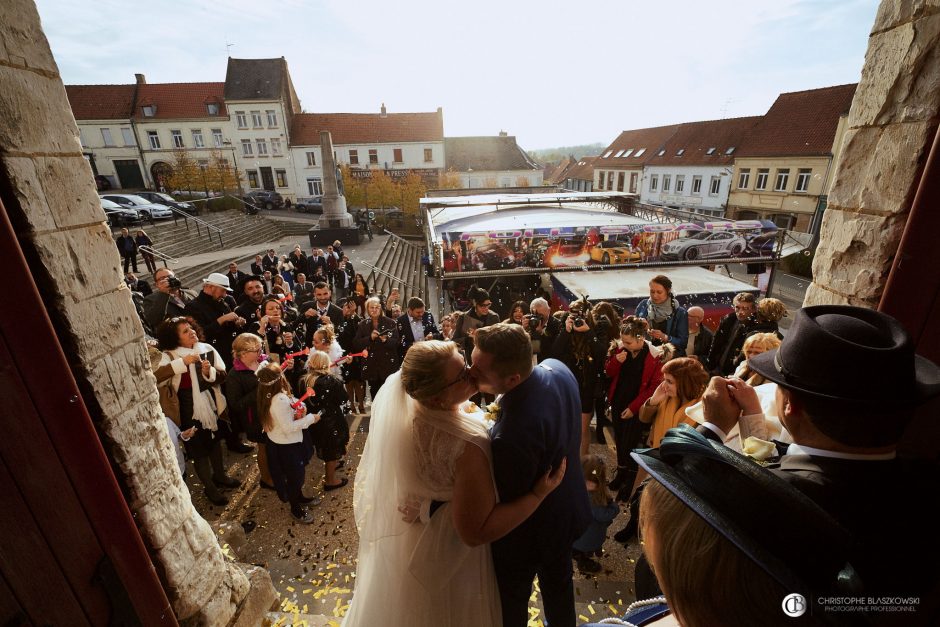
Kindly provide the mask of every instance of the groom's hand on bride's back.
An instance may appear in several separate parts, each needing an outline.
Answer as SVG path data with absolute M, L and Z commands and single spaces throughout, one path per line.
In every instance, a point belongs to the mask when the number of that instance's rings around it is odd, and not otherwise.
M 532 491 L 539 500 L 543 500 L 546 496 L 559 486 L 563 479 L 566 471 L 567 463 L 567 458 L 562 458 L 561 462 L 554 468 L 550 468 L 536 483 Z

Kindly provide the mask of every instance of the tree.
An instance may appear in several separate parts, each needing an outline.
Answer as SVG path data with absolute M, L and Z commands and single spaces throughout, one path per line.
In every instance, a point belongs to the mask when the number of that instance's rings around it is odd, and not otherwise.
M 341 164 L 340 169 L 343 181 L 346 201 L 348 207 L 364 207 L 366 204 L 366 190 L 362 180 L 352 175 L 350 167 L 346 164 Z
M 459 189 L 463 187 L 461 177 L 459 173 L 454 168 L 450 168 L 444 173 L 439 176 L 438 185 L 438 189 Z
M 182 149 L 178 149 L 173 152 L 171 167 L 171 171 L 165 176 L 165 185 L 170 190 L 183 190 L 190 191 L 203 189 L 204 183 L 201 171 L 197 164 L 188 151 Z
M 400 195 L 396 185 L 383 170 L 377 169 L 371 171 L 371 177 L 366 186 L 366 203 L 369 208 L 378 208 L 393 205 Z
M 410 173 L 399 183 L 402 200 L 402 210 L 407 215 L 418 216 L 420 208 L 420 199 L 426 195 L 427 187 L 421 177 L 414 173 Z

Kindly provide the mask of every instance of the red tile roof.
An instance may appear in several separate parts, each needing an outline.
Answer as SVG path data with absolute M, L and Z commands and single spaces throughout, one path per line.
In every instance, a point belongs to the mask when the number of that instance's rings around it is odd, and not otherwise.
M 624 131 L 601 154 L 594 163 L 594 167 L 620 169 L 631 168 L 640 168 L 663 147 L 678 129 L 680 124 L 666 126 Z M 629 156 L 623 156 L 629 152 Z M 640 157 L 636 156 L 639 151 Z M 621 154 L 620 158 L 615 156 Z M 608 154 L 607 158 L 603 157 Z
M 224 82 L 205 82 L 203 83 L 174 83 L 152 84 L 148 83 L 139 85 L 134 118 L 142 121 L 151 120 L 223 117 L 227 115 L 224 103 Z M 157 108 L 155 117 L 144 117 L 141 107 L 154 103 Z M 220 104 L 219 116 L 209 116 L 207 106 L 211 101 Z
M 334 145 L 379 143 L 444 141 L 442 110 L 436 112 L 372 114 L 340 113 L 317 114 L 311 113 L 294 115 L 291 127 L 291 144 L 295 146 L 311 146 L 320 144 L 320 131 L 330 131 Z
M 550 184 L 555 184 L 563 182 L 567 177 L 567 172 L 577 164 L 571 157 L 565 157 L 560 163 L 554 166 L 549 166 L 545 168 L 545 173 L 543 176 L 543 182 Z
M 716 165 L 731 165 L 749 131 L 761 120 L 761 116 L 683 123 L 663 147 L 664 154 L 659 157 L 659 151 L 654 152 L 652 157 L 646 160 L 647 165 L 691 166 Z M 730 155 L 726 153 L 734 147 Z M 714 148 L 712 155 L 707 153 Z M 676 154 L 681 150 L 681 155 Z
M 849 112 L 857 84 L 848 84 L 811 90 L 781 94 L 762 119 L 750 132 L 737 152 L 737 157 L 807 156 L 820 155 L 830 155 L 839 119 L 843 115 Z
M 594 175 L 594 164 L 599 157 L 582 157 L 565 175 L 565 179 L 580 180 L 593 181 Z
M 119 84 L 117 85 L 65 85 L 67 95 L 75 120 L 95 120 L 128 119 L 132 116 L 136 84 Z

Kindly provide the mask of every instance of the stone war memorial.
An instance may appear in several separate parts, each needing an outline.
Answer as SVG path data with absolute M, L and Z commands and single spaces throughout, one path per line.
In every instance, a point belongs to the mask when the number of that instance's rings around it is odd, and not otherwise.
M 339 626 L 356 600 L 360 549 L 354 498 L 355 477 L 371 429 L 370 403 L 386 361 L 398 367 L 414 339 L 464 339 L 467 354 L 474 344 L 460 325 L 492 326 L 515 311 L 511 300 L 497 316 L 498 290 L 458 294 L 470 314 L 441 316 L 446 297 L 438 271 L 449 259 L 424 259 L 431 249 L 391 233 L 364 242 L 346 200 L 333 143 L 346 145 L 335 130 L 320 130 L 317 156 L 322 180 L 322 216 L 254 216 L 200 213 L 203 222 L 127 223 L 131 239 L 142 229 L 154 237 L 157 271 L 129 276 L 116 242 L 121 228 L 106 215 L 59 68 L 34 0 L 7 0 L 0 4 L 0 254 L 11 288 L 0 312 L 0 381 L 5 437 L 0 438 L 0 620 L 4 625 Z M 881 0 L 870 32 L 864 62 L 835 158 L 812 264 L 812 278 L 801 306 L 849 305 L 890 314 L 903 326 L 920 358 L 940 363 L 940 249 L 933 240 L 940 229 L 940 5 L 935 1 Z M 301 391 L 320 385 L 306 407 L 326 423 L 324 379 L 337 371 L 347 378 L 330 392 L 350 397 L 330 431 L 343 440 L 340 453 L 313 445 L 293 475 L 270 457 L 260 427 L 207 438 L 173 423 L 166 404 L 188 398 L 189 416 L 221 421 L 258 412 L 254 388 L 243 391 L 239 405 L 230 389 L 251 369 L 251 353 L 280 360 Z M 578 553 L 573 570 L 575 624 L 587 626 L 646 605 L 641 590 L 659 590 L 639 540 L 612 538 L 632 509 L 629 497 L 618 504 L 617 526 L 600 534 L 604 550 Z M 937 398 L 919 407 L 896 447 L 901 460 L 935 461 L 940 453 Z M 915 611 L 890 624 L 937 625 L 938 601 L 924 594 Z M 606 444 L 592 441 L 588 452 L 605 462 L 608 482 L 621 465 L 612 428 Z M 538 585 L 527 600 L 527 625 L 545 625 L 545 586 Z M 336 267 L 322 263 L 323 277 L 314 282 L 321 253 L 340 241 Z M 220 490 L 213 494 L 194 473 L 195 453 Z M 280 333 L 290 310 L 305 324 L 295 337 Z M 483 398 L 479 408 L 495 420 L 502 410 L 494 395 Z M 538 325 L 535 298 L 528 298 L 519 311 Z M 478 376 L 468 365 L 452 378 L 455 386 Z M 473 270 L 475 285 L 490 290 L 491 275 Z M 138 278 L 147 280 L 153 297 L 137 295 Z M 296 515 L 299 480 L 307 521 Z M 403 516 L 432 522 L 403 503 Z M 199 107 L 219 107 L 216 99 L 197 97 Z M 207 178 L 206 192 L 187 201 L 211 203 Z M 307 358 L 318 352 L 329 356 L 317 367 Z M 160 309 L 152 326 L 147 319 L 155 302 Z M 251 167 L 239 152 L 235 169 Z M 357 291 L 358 273 L 370 284 Z M 222 326 L 232 331 L 218 342 Z

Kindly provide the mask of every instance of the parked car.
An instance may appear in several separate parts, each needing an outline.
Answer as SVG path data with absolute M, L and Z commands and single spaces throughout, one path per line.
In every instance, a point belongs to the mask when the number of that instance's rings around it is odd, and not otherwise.
M 284 200 L 281 194 L 275 191 L 267 190 L 254 190 L 249 192 L 243 197 L 244 201 L 249 203 L 255 206 L 270 210 L 275 209 L 281 209 L 284 205 Z
M 747 244 L 744 238 L 735 233 L 727 231 L 700 231 L 688 237 L 676 239 L 664 245 L 660 256 L 662 260 L 690 260 L 729 257 L 737 257 L 743 253 Z
M 151 203 L 138 195 L 132 194 L 104 194 L 101 197 L 126 207 L 130 207 L 135 209 L 140 213 L 141 217 L 151 222 L 158 218 L 169 218 L 173 216 L 172 211 L 163 205 Z
M 640 253 L 633 250 L 629 243 L 615 240 L 608 240 L 599 242 L 590 249 L 590 256 L 593 261 L 597 261 L 606 264 L 614 264 L 636 262 L 641 261 L 642 257 Z
M 151 203 L 162 205 L 178 209 L 192 215 L 197 215 L 199 211 L 196 205 L 186 202 L 178 201 L 168 194 L 159 192 L 145 191 L 141 191 L 136 194 Z
M 296 199 L 295 206 L 296 210 L 301 213 L 322 214 L 323 210 L 322 200 L 322 196 L 316 196 L 312 197 L 304 197 Z
M 141 218 L 139 212 L 135 209 L 121 205 L 106 199 L 100 198 L 101 206 L 106 215 L 108 226 L 124 226 L 141 222 Z
M 747 238 L 747 249 L 748 253 L 757 256 L 770 256 L 775 252 L 777 245 L 778 233 L 772 232 L 770 233 L 762 233 L 753 237 Z

